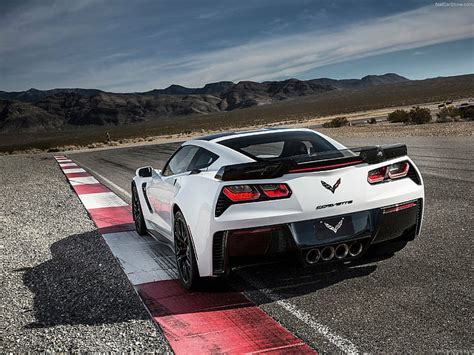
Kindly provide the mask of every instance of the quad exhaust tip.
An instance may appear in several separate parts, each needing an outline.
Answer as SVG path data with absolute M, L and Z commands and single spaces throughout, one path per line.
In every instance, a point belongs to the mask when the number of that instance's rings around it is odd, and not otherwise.
M 363 243 L 359 241 L 355 241 L 350 244 L 342 243 L 335 246 L 326 246 L 321 249 L 317 248 L 310 249 L 305 255 L 305 259 L 308 264 L 315 264 L 320 261 L 329 261 L 335 258 L 341 260 L 347 257 L 355 257 L 361 254 L 364 248 Z
M 348 254 L 349 253 L 349 249 L 348 245 L 344 243 L 345 244 L 339 244 L 335 249 L 335 256 L 337 259 L 341 259 L 345 258 Z
M 363 244 L 360 242 L 356 241 L 351 244 L 349 248 L 349 255 L 352 257 L 358 256 L 363 250 Z
M 308 251 L 306 255 L 306 261 L 310 264 L 314 264 L 318 262 L 321 256 L 321 253 L 319 249 L 312 249 Z
M 321 252 L 321 260 L 323 261 L 327 261 L 332 260 L 335 254 L 335 250 L 333 246 L 327 246 L 323 248 Z

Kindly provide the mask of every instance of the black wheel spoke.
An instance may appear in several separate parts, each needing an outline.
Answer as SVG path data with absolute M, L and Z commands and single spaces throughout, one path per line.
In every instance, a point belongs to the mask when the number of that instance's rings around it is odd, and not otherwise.
M 186 227 L 184 223 L 181 219 L 177 219 L 175 223 L 174 233 L 175 237 L 175 251 L 176 259 L 178 270 L 182 279 L 186 283 L 190 281 L 191 275 L 191 253 L 189 235 Z

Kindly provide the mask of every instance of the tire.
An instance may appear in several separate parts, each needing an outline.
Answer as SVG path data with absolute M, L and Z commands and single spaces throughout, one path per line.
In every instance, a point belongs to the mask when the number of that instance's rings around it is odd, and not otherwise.
M 201 280 L 198 269 L 194 250 L 190 232 L 186 222 L 182 213 L 179 211 L 174 214 L 174 229 L 173 227 L 176 263 L 182 287 L 188 290 L 196 290 L 201 284 Z
M 133 184 L 132 187 L 132 213 L 135 225 L 136 230 L 139 235 L 145 235 L 147 234 L 147 230 L 140 203 L 137 190 L 135 184 Z

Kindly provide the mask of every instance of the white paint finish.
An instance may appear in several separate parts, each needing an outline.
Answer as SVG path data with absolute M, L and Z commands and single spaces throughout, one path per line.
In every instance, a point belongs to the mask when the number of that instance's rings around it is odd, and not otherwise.
M 66 173 L 78 173 L 85 172 L 87 171 L 81 168 L 73 168 L 75 167 L 71 168 L 63 169 L 63 172 Z
M 102 208 L 107 207 L 113 207 L 126 206 L 128 205 L 113 192 L 103 192 L 101 193 L 83 194 L 79 195 L 79 197 L 86 209 Z
M 96 184 L 100 182 L 92 176 L 87 176 L 89 177 L 81 177 L 69 178 L 69 181 L 71 185 L 93 184 Z
M 355 344 L 351 341 L 335 333 L 326 326 L 322 324 L 310 314 L 300 309 L 282 296 L 279 295 L 272 290 L 267 288 L 262 284 L 247 273 L 247 272 L 243 272 L 244 280 L 257 289 L 257 291 L 248 291 L 242 292 L 252 300 L 252 292 L 259 292 L 263 294 L 278 305 L 284 309 L 300 321 L 304 323 L 325 338 L 332 344 L 337 347 L 343 352 L 347 354 L 359 354 L 360 352 Z
M 70 167 L 75 166 L 73 167 L 77 167 L 79 166 L 75 163 L 59 163 L 59 164 L 61 168 Z
M 72 160 L 68 159 L 58 159 L 57 162 L 60 163 L 69 163 L 73 162 Z
M 103 236 L 114 256 L 118 259 L 122 268 L 133 285 L 150 282 L 174 279 L 178 279 L 174 256 L 170 248 L 159 242 L 149 236 L 140 236 L 134 231 L 128 231 L 126 232 L 121 232 L 104 234 Z

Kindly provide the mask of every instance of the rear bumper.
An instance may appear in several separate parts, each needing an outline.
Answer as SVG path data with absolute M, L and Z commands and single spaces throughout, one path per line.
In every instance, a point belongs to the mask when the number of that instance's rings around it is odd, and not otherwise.
M 306 255 L 311 251 L 326 252 L 328 257 L 332 247 L 336 249 L 339 245 L 339 257 L 332 257 L 327 260 L 318 259 L 315 263 L 339 261 L 362 256 L 371 245 L 392 240 L 401 241 L 411 241 L 420 233 L 423 205 L 422 198 L 393 205 L 347 214 L 289 223 L 251 228 L 220 231 L 214 234 L 213 239 L 212 267 L 214 275 L 225 274 L 235 267 L 262 262 L 287 256 L 296 257 L 302 261 L 308 263 Z M 358 253 L 349 252 L 349 247 L 353 251 L 359 248 L 359 242 L 362 246 Z

